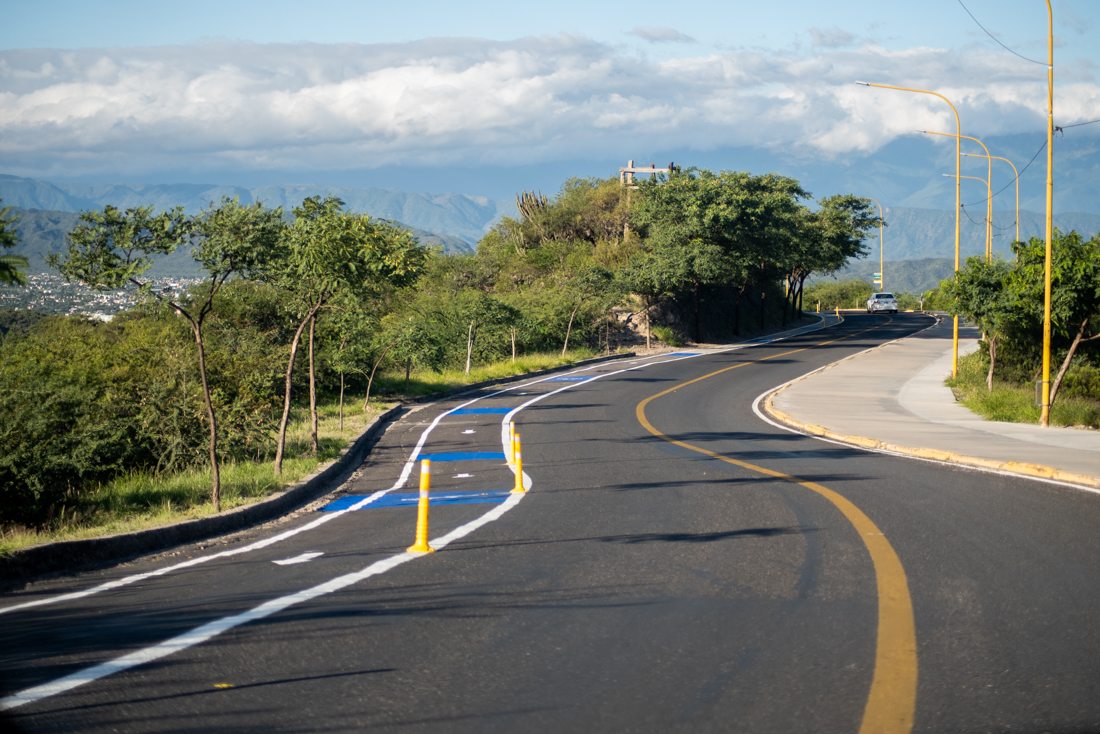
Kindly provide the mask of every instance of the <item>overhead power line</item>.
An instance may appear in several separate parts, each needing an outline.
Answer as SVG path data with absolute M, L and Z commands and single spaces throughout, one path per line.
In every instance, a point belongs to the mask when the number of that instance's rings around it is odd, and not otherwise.
M 1011 53 L 1024 60 L 1029 62 L 1047 66 L 1045 62 L 1033 60 L 1022 55 L 1007 46 L 998 39 L 978 21 L 976 17 L 968 10 L 961 0 L 959 0 L 959 3 L 967 13 L 982 30 L 992 39 Z

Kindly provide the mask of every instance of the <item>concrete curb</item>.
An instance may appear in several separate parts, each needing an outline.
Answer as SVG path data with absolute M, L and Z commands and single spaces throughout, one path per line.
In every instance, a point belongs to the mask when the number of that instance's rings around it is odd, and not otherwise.
M 397 405 L 376 416 L 335 458 L 321 465 L 313 472 L 285 489 L 262 500 L 216 515 L 149 529 L 94 538 L 40 544 L 16 551 L 9 556 L 0 557 L 0 578 L 2 585 L 60 572 L 75 572 L 103 564 L 120 561 L 187 543 L 221 535 L 271 520 L 309 503 L 339 485 L 366 457 L 369 443 L 387 423 L 399 416 L 405 406 Z M 632 357 L 634 352 L 591 359 L 557 367 L 469 385 L 443 394 L 419 398 L 416 403 L 430 403 L 503 384 L 601 362 Z
M 0 558 L 0 578 L 7 582 L 63 571 L 76 571 L 98 564 L 117 561 L 230 532 L 266 521 L 290 511 L 322 494 L 361 464 L 368 451 L 368 445 L 386 424 L 400 412 L 400 406 L 395 406 L 378 415 L 333 459 L 321 465 L 310 474 L 283 490 L 260 501 L 233 509 L 220 514 L 159 527 L 102 537 L 40 544 L 16 551 L 10 556 Z
M 897 445 L 864 436 L 840 434 L 817 425 L 800 421 L 773 406 L 772 401 L 778 394 L 792 385 L 830 368 L 874 350 L 881 348 L 900 340 L 894 340 L 850 356 L 804 375 L 783 385 L 767 394 L 763 402 L 763 410 L 777 421 L 799 432 L 839 442 L 860 448 L 884 451 L 928 460 L 986 470 L 991 470 L 1024 477 L 1046 479 L 1100 490 L 1100 477 L 1071 473 L 1048 466 L 1012 461 L 1004 462 L 959 454 L 945 450 Z

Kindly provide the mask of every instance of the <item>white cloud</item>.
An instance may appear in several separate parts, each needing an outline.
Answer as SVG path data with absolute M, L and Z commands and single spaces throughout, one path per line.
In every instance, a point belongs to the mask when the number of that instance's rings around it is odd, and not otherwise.
M 695 39 L 674 29 L 665 27 L 638 27 L 629 32 L 629 33 L 652 43 L 665 42 L 678 42 L 693 43 Z
M 950 108 L 931 96 L 854 86 L 855 78 L 939 90 L 958 106 L 965 132 L 981 136 L 1032 131 L 1043 127 L 1046 79 L 1027 63 L 980 50 L 964 53 L 926 47 L 894 51 L 875 46 L 818 52 L 808 57 L 740 51 L 652 62 L 578 36 L 562 35 L 504 43 L 469 39 L 433 39 L 404 44 L 346 45 L 221 43 L 141 49 L 29 50 L 0 52 L 0 154 L 8 167 L 28 171 L 141 171 L 161 169 L 350 169 L 392 164 L 520 164 L 607 154 L 618 149 L 625 158 L 638 149 L 710 149 L 727 146 L 762 145 L 826 156 L 870 151 L 917 128 L 954 130 Z M 1088 74 L 1059 89 L 1058 123 L 1097 118 L 1100 89 Z

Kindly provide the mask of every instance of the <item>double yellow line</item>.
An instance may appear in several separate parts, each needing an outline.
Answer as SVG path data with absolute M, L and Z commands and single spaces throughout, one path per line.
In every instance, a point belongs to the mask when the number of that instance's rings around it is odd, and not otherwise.
M 809 346 L 734 365 L 682 383 L 643 400 L 635 407 L 638 420 L 651 434 L 675 445 L 763 475 L 791 482 L 817 493 L 833 504 L 857 530 L 871 557 L 875 570 L 879 610 L 874 674 L 860 729 L 860 734 L 907 734 L 911 731 L 915 707 L 918 671 L 914 617 L 905 571 L 896 553 L 882 532 L 859 508 L 839 494 L 820 484 L 729 457 L 667 436 L 654 427 L 645 416 L 645 408 L 652 401 L 685 387 L 744 366 L 797 353 L 857 336 L 878 327 L 872 328 Z

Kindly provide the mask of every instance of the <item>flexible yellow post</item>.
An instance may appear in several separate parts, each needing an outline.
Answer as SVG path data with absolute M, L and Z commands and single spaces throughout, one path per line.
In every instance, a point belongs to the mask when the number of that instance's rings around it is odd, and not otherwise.
M 429 553 L 435 550 L 428 544 L 429 526 L 430 464 L 430 459 L 422 459 L 421 464 L 420 485 L 415 542 L 406 552 L 419 553 Z
M 509 422 L 509 463 L 515 463 L 515 422 Z
M 840 322 L 839 308 L 837 305 L 836 310 L 836 318 L 839 325 Z
M 515 484 L 512 493 L 524 493 L 527 491 L 524 487 L 523 482 L 523 476 L 520 434 L 515 434 L 513 438 L 513 450 L 515 470 Z

